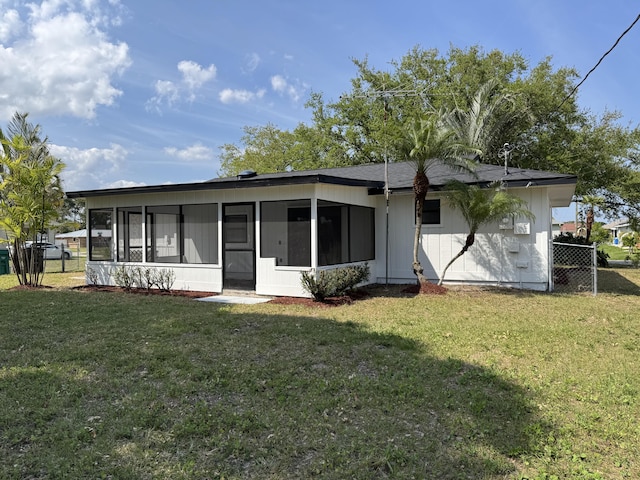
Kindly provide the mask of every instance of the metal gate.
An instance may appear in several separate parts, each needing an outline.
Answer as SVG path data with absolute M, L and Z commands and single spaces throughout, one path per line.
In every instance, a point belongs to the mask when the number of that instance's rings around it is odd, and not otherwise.
M 583 245 L 552 242 L 553 258 L 553 281 L 552 290 L 558 292 L 590 292 L 597 296 L 597 247 L 595 243 L 591 245 Z

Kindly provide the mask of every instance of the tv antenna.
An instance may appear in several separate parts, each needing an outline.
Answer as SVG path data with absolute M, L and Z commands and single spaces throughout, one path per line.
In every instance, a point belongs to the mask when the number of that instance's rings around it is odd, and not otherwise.
M 499 158 L 504 158 L 504 174 L 505 176 L 509 174 L 508 169 L 508 163 L 511 153 L 515 150 L 516 146 L 508 143 L 504 143 L 503 147 L 499 149 L 498 154 Z
M 372 99 L 382 99 L 384 112 L 384 130 L 386 134 L 387 121 L 389 109 L 389 100 L 395 98 L 421 97 L 423 92 L 411 89 L 390 89 L 388 90 L 384 88 L 380 90 L 373 90 L 346 96 L 346 97 Z M 385 134 L 385 142 L 383 154 L 384 164 L 384 192 L 386 207 L 386 211 L 385 256 L 385 286 L 388 287 L 389 273 L 389 212 L 390 194 L 388 168 L 388 146 Z

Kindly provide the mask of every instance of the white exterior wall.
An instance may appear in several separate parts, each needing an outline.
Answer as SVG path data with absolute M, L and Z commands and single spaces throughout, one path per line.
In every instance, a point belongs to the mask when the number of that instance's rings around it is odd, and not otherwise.
M 312 243 L 312 267 L 276 266 L 276 258 L 260 258 L 260 201 L 298 200 L 311 198 L 312 206 L 311 238 L 316 239 L 314 207 L 318 199 L 361 206 L 376 207 L 377 199 L 368 195 L 366 188 L 351 187 L 317 184 L 276 187 L 244 188 L 221 190 L 124 195 L 109 197 L 92 197 L 87 199 L 87 210 L 101 208 L 143 207 L 163 205 L 180 205 L 218 203 L 218 238 L 222 239 L 222 204 L 255 202 L 256 222 L 256 289 L 256 294 L 288 296 L 310 296 L 301 288 L 300 273 L 316 267 L 317 251 L 314 240 Z M 174 289 L 220 293 L 223 288 L 223 243 L 218 241 L 218 264 L 139 263 L 127 262 L 126 266 L 135 267 L 166 269 L 173 271 L 175 275 Z M 114 285 L 113 272 L 120 264 L 114 261 L 108 262 L 87 261 L 87 267 L 97 274 L 100 284 Z M 375 282 L 375 261 L 369 262 L 372 272 L 371 282 Z M 113 258 L 117 258 L 116 246 L 114 241 Z M 284 244 L 283 251 L 287 248 Z
M 518 219 L 513 227 L 501 230 L 497 224 L 485 226 L 476 234 L 474 245 L 461 257 L 454 262 L 447 272 L 444 284 L 488 284 L 547 291 L 549 275 L 549 235 L 551 221 L 549 203 L 545 188 L 514 189 L 509 192 L 524 199 L 535 216 L 535 220 Z M 446 264 L 458 253 L 465 243 L 469 228 L 461 215 L 449 207 L 445 199 L 441 197 L 441 225 L 422 225 L 420 260 L 427 278 L 434 282 L 438 281 Z M 390 245 L 388 277 L 389 283 L 414 283 L 416 278 L 412 271 L 413 243 L 415 228 L 413 195 L 390 195 L 389 240 Z M 385 231 L 384 199 L 380 199 L 376 221 L 378 230 L 377 269 L 378 283 L 385 283 L 384 239 Z M 439 198 L 438 194 L 430 194 L 427 198 Z
M 315 208 L 319 200 L 376 208 L 375 260 L 367 262 L 371 269 L 371 283 L 415 283 L 415 277 L 411 269 L 414 229 L 414 213 L 412 194 L 395 194 L 390 195 L 388 238 L 389 250 L 387 255 L 387 217 L 384 195 L 370 196 L 365 187 L 349 187 L 321 184 L 307 185 L 185 192 L 107 197 L 94 197 L 87 199 L 87 209 L 163 205 L 177 205 L 208 203 L 218 203 L 218 237 L 222 238 L 222 204 L 255 202 L 256 222 L 256 293 L 266 295 L 309 296 L 301 288 L 300 273 L 317 267 L 317 243 L 312 240 L 311 267 L 276 266 L 276 258 L 260 258 L 260 201 L 274 201 L 312 199 L 311 238 L 316 239 Z M 517 188 L 509 191 L 525 199 L 536 220 L 518 220 L 512 228 L 500 229 L 498 225 L 485 226 L 476 236 L 475 244 L 448 269 L 444 284 L 463 283 L 497 285 L 547 291 L 549 278 L 549 248 L 551 225 L 549 191 L 546 187 Z M 422 226 L 421 233 L 422 246 L 420 259 L 427 277 L 434 282 L 438 281 L 446 264 L 463 246 L 469 229 L 460 215 L 448 206 L 445 199 L 441 197 L 441 224 L 437 226 Z M 130 263 L 126 265 L 171 269 L 176 274 L 175 289 L 221 292 L 223 281 L 222 253 L 223 245 L 218 241 L 218 264 Z M 114 262 L 94 262 L 87 262 L 88 267 L 98 274 L 101 283 L 114 285 L 112 271 L 118 264 Z M 437 194 L 430 194 L 428 198 L 439 198 Z

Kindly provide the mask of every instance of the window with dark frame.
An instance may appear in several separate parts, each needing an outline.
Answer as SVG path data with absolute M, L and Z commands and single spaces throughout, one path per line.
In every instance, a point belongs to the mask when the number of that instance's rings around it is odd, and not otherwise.
M 422 225 L 441 225 L 441 214 L 440 199 L 427 199 L 424 203 L 423 208 Z

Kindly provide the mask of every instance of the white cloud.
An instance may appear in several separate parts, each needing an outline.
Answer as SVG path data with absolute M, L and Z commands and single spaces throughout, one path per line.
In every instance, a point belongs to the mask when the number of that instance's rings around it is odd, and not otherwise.
M 257 53 L 254 52 L 246 56 L 246 63 L 245 72 L 250 73 L 254 72 L 258 67 L 261 62 L 261 58 L 260 57 Z
M 215 79 L 217 68 L 212 64 L 205 69 L 200 65 L 192 61 L 181 61 L 178 65 L 178 69 L 183 75 L 183 81 L 189 90 L 192 92 L 200 88 L 208 81 Z
M 195 100 L 198 92 L 205 84 L 215 79 L 217 72 L 216 66 L 212 64 L 205 68 L 195 62 L 185 60 L 178 63 L 177 68 L 182 73 L 182 78 L 178 83 L 166 80 L 158 80 L 155 84 L 155 95 L 147 102 L 146 106 L 147 110 L 153 110 L 159 113 L 162 105 L 172 106 L 177 102 L 185 98 L 191 103 Z
M 199 143 L 193 145 L 182 149 L 178 149 L 174 147 L 168 147 L 164 149 L 165 153 L 184 161 L 205 161 L 212 160 L 214 156 L 213 150 Z
M 302 97 L 306 89 L 306 86 L 300 84 L 296 85 L 291 84 L 290 82 L 281 75 L 275 75 L 271 77 L 271 86 L 274 91 L 282 95 L 286 95 L 294 102 L 298 102 Z
M 51 144 L 50 149 L 51 154 L 64 162 L 66 167 L 62 175 L 66 191 L 78 190 L 94 187 L 86 187 L 90 185 L 104 187 L 103 183 L 105 176 L 118 172 L 128 154 L 127 150 L 119 144 L 111 144 L 109 148 L 98 148 L 82 149 Z
M 264 89 L 261 89 L 256 92 L 245 90 L 236 90 L 227 88 L 221 91 L 219 95 L 220 101 L 225 104 L 238 103 L 247 103 L 255 99 L 259 99 L 263 97 L 266 92 Z
M 18 34 L 22 29 L 22 23 L 18 11 L 14 9 L 10 9 L 0 16 L 0 42 L 6 42 L 10 40 L 13 36 Z
M 102 187 L 100 188 L 128 188 L 140 186 L 146 186 L 146 184 L 144 183 L 136 182 L 125 180 L 120 180 L 106 184 Z
M 122 92 L 113 85 L 113 78 L 123 72 L 131 64 L 126 43 L 113 43 L 108 40 L 106 29 L 110 20 L 110 10 L 105 13 L 96 1 L 60 0 L 51 0 L 28 4 L 29 12 L 21 16 L 16 10 L 8 10 L 0 18 L 0 64 L 2 68 L 0 75 L 0 118 L 8 119 L 16 111 L 28 111 L 33 114 L 71 115 L 83 118 L 94 118 L 97 107 L 112 105 Z

